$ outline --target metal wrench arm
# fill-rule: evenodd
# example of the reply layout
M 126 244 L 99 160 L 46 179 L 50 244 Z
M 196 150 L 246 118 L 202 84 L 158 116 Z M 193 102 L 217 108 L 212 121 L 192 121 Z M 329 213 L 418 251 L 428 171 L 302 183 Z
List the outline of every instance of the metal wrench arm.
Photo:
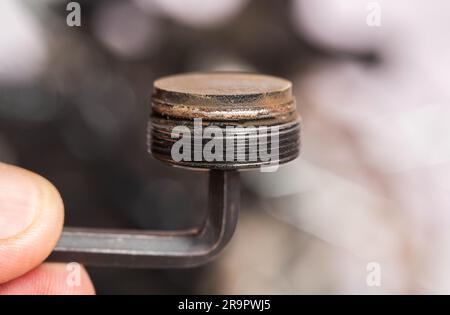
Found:
M 86 265 L 143 268 L 181 268 L 198 266 L 208 262 L 213 258 L 224 248 L 231 238 L 237 224 L 240 199 L 240 189 L 239 172 L 233 171 L 211 170 L 209 174 L 209 186 L 208 215 L 202 228 L 184 231 L 155 231 L 119 230 L 65 228 L 56 247 L 48 260 L 55 262 L 78 262 Z

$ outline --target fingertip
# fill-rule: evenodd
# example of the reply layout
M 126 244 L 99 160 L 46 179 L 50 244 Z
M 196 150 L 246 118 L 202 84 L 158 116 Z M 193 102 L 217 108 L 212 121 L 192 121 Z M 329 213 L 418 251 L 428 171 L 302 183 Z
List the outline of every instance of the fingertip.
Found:
M 0 294 L 15 295 L 91 295 L 95 294 L 95 290 L 89 276 L 84 267 L 76 263 L 63 264 L 57 263 L 47 263 L 41 265 L 33 270 L 18 278 L 4 284 L 0 284 Z
M 36 174 L 21 168 L 0 163 L 0 227 L 4 227 L 4 232 L 0 234 L 0 283 L 7 282 L 24 274 L 42 263 L 51 252 L 60 236 L 64 218 L 64 206 L 60 195 L 56 188 L 46 179 Z

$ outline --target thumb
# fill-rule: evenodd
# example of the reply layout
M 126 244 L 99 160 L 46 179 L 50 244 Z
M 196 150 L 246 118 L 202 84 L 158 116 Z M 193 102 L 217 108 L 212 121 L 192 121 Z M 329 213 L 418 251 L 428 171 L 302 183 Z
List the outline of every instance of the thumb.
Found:
M 28 272 L 43 262 L 53 249 L 61 233 L 63 222 L 63 204 L 60 196 L 55 187 L 42 177 L 33 173 L 20 168 L 0 163 L 0 284 L 16 278 Z

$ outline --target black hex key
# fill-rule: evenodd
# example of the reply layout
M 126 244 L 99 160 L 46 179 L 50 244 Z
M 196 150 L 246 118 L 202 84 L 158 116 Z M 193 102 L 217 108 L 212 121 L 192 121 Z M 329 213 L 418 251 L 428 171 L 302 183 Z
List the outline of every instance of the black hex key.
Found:
M 61 262 L 79 262 L 87 265 L 153 268 L 192 267 L 206 263 L 224 248 L 234 233 L 238 219 L 240 199 L 240 183 L 238 170 L 278 165 L 291 161 L 299 156 L 301 120 L 297 113 L 290 82 L 280 78 L 257 74 L 217 72 L 213 73 L 190 73 L 165 77 L 155 81 L 151 103 L 152 111 L 149 124 L 149 150 L 156 159 L 180 167 L 209 170 L 209 187 L 208 214 L 201 228 L 183 231 L 154 231 L 65 228 L 59 241 L 49 260 Z

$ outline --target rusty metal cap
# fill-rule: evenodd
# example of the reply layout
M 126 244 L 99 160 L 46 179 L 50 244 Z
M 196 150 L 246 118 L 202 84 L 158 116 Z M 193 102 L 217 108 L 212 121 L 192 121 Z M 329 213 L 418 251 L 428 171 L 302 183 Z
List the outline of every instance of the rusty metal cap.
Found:
M 149 148 L 155 158 L 175 165 L 193 168 L 226 169 L 254 168 L 276 162 L 280 164 L 293 160 L 299 155 L 300 137 L 300 119 L 296 111 L 296 104 L 292 92 L 292 85 L 290 81 L 276 77 L 258 74 L 228 72 L 214 72 L 210 73 L 189 73 L 164 77 L 155 81 L 151 103 L 152 114 L 149 126 Z M 201 130 L 213 126 L 221 128 L 224 132 L 218 137 L 223 140 L 223 146 L 218 148 L 223 152 L 223 160 L 199 159 L 199 153 L 210 139 L 203 137 L 202 131 L 194 130 L 199 119 L 201 119 Z M 171 132 L 178 126 L 187 127 L 192 133 L 191 160 L 179 160 L 173 157 L 172 147 L 179 139 Z M 224 159 L 231 144 L 234 148 L 235 161 Z M 266 127 L 270 128 L 269 133 L 259 132 L 250 135 L 248 126 L 262 130 Z M 230 127 L 243 127 L 242 131 L 236 128 L 234 134 L 225 133 L 225 129 Z M 277 153 L 276 159 L 267 161 L 268 151 Z M 276 138 L 278 141 L 269 141 Z M 242 159 L 243 153 L 246 159 Z M 254 146 L 255 140 L 258 145 Z
M 164 77 L 154 81 L 154 91 L 152 99 L 152 107 L 153 111 L 165 116 L 177 118 L 200 118 L 217 121 L 230 120 L 251 120 L 267 118 L 274 118 L 295 112 L 295 104 L 292 94 L 292 85 L 290 81 L 284 79 L 266 75 L 245 73 L 227 72 L 214 72 L 212 73 L 189 73 Z

